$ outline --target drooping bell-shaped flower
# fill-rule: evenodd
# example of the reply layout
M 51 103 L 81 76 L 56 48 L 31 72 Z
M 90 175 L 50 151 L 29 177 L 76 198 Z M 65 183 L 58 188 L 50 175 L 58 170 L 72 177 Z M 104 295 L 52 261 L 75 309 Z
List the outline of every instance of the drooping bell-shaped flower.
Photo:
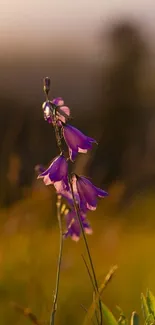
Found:
M 65 157 L 64 157 L 62 153 L 61 155 L 55 158 L 52 162 L 49 167 L 40 174 L 38 175 L 38 179 L 42 177 L 45 184 L 46 185 L 54 184 L 55 185 L 60 182 L 62 182 L 64 191 L 65 190 L 69 190 L 68 177 L 68 164 Z
M 52 109 L 53 111 L 51 103 L 48 101 L 47 101 L 43 103 L 42 107 L 44 115 L 45 122 L 46 120 L 48 123 L 52 123 Z
M 66 223 L 67 227 L 67 232 L 65 233 L 65 237 L 71 236 L 71 237 L 74 241 L 78 241 L 80 237 L 81 231 L 81 227 L 76 215 L 75 210 L 70 210 L 65 216 Z M 92 229 L 89 223 L 86 218 L 86 215 L 81 213 L 80 216 L 85 233 L 90 234 L 92 234 Z
M 70 187 L 70 184 L 69 187 L 66 191 L 66 189 L 64 189 L 63 181 L 56 183 L 55 186 L 57 194 L 60 194 L 67 202 L 71 209 L 72 208 L 74 207 L 74 203 Z M 78 194 L 74 193 L 74 197 L 77 205 L 78 204 L 79 206 L 79 198 Z
M 64 138 L 69 150 L 69 155 L 71 160 L 74 161 L 78 153 L 87 153 L 88 150 L 92 148 L 92 144 L 97 142 L 96 141 L 96 140 L 85 135 L 80 131 L 74 127 L 68 124 L 64 124 L 66 125 L 63 125 L 63 134 Z
M 54 104 L 56 108 L 56 116 L 57 120 L 62 122 L 65 123 L 67 122 L 65 121 L 69 118 L 70 114 L 70 110 L 69 107 L 64 105 L 64 100 L 60 97 L 56 97 L 58 98 L 54 98 L 51 102 L 51 104 Z
M 86 214 L 88 210 L 88 209 L 85 204 L 81 201 L 78 193 L 76 187 L 75 189 L 75 185 L 73 189 L 74 195 L 74 200 L 73 198 L 71 188 L 69 183 L 69 186 L 66 190 L 66 187 L 64 185 L 64 180 L 57 182 L 54 184 L 57 194 L 60 194 L 67 202 L 71 209 L 73 209 L 75 206 L 76 203 L 77 207 L 81 212 L 81 213 Z M 75 199 L 75 203 L 74 201 Z
M 74 175 L 72 178 L 73 185 L 74 191 L 78 193 L 80 200 L 80 206 L 85 206 L 87 209 L 92 210 L 96 210 L 97 204 L 97 199 L 99 198 L 103 198 L 109 195 L 108 194 L 106 191 L 105 191 L 93 185 L 86 177 Z
M 63 124 L 60 122 L 66 123 L 66 121 L 69 117 L 70 115 L 70 111 L 69 107 L 65 106 L 64 103 L 63 99 L 61 97 L 57 97 L 59 98 L 56 98 L 51 101 L 48 100 L 43 103 L 42 107 L 44 115 L 44 119 L 49 123 L 51 123 L 54 121 L 54 117 L 60 127 Z
M 55 98 L 51 101 L 53 105 L 54 104 L 56 106 L 63 106 L 64 104 L 64 99 L 63 101 L 62 97 L 58 97 L 56 98 Z

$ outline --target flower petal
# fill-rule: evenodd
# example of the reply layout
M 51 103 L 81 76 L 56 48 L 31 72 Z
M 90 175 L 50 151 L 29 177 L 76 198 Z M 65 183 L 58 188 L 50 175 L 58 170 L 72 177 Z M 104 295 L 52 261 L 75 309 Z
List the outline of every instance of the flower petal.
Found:
M 57 183 L 55 186 L 57 190 L 58 193 L 63 190 L 69 190 L 68 177 L 68 164 L 64 156 L 62 155 L 60 155 L 53 160 L 49 167 L 45 170 L 39 175 L 38 174 L 38 178 L 43 178 L 46 185 Z
M 60 110 L 61 108 L 61 112 L 62 110 L 66 115 L 70 116 L 70 111 L 69 107 L 65 106 L 61 106 Z
M 76 151 L 73 151 L 70 147 L 69 149 L 69 157 L 72 162 L 75 160 L 78 153 L 77 149 Z
M 58 98 L 54 98 L 52 101 L 53 104 L 57 106 L 65 105 L 64 104 L 64 102 L 62 98 L 60 97 L 56 97 Z
M 50 185 L 54 183 L 50 180 L 49 175 L 46 175 L 43 180 L 45 184 L 46 185 Z
M 92 210 L 90 211 L 95 211 L 96 210 L 96 206 L 93 206 L 87 203 L 86 204 L 87 209 Z
M 52 163 L 51 165 L 50 163 L 50 166 L 45 170 L 44 168 L 44 171 L 40 174 L 39 174 L 37 178 L 40 179 L 38 178 L 42 178 L 49 174 L 49 172 L 51 168 Z
M 76 215 L 75 210 L 70 210 L 65 216 L 67 228 L 68 228 L 66 233 L 65 236 L 66 237 L 71 236 L 71 237 L 74 241 L 78 241 L 81 233 L 81 227 L 78 220 Z M 92 233 L 92 230 L 87 220 L 86 221 L 86 216 L 85 214 L 81 214 L 80 216 L 85 233 L 90 234 Z
M 93 232 L 92 228 L 91 227 L 87 227 L 85 228 L 84 229 L 86 234 L 92 234 Z
M 64 138 L 69 149 L 70 155 L 70 159 L 74 161 L 78 152 L 82 152 L 86 153 L 87 152 L 82 150 L 87 150 L 92 148 L 92 143 L 93 143 L 97 142 L 92 138 L 86 136 L 80 131 L 72 126 L 68 124 L 67 124 L 63 126 L 63 132 Z
M 101 189 L 96 187 L 96 189 L 98 197 L 103 198 L 101 197 L 105 197 L 109 195 L 108 192 L 105 191 Z
M 63 180 L 55 182 L 54 181 L 54 186 L 57 192 L 57 194 L 61 194 L 62 196 L 62 193 L 66 191 L 66 185 Z
M 72 181 L 74 185 L 77 189 L 77 193 L 79 194 L 80 202 L 80 207 L 84 207 L 82 209 L 85 213 L 86 211 L 86 209 L 91 210 L 96 210 L 97 204 L 97 198 L 100 197 L 104 197 L 108 195 L 109 194 L 105 191 L 101 189 L 94 186 L 86 177 L 82 176 L 80 177 L 76 175 L 75 175 L 72 177 Z
M 78 148 L 78 152 L 81 153 L 87 153 L 87 151 L 89 150 L 85 149 Z
M 77 187 L 81 202 L 85 203 L 88 209 L 95 210 L 97 205 L 97 198 L 96 191 L 94 186 L 87 178 L 83 177 L 78 177 L 77 182 Z
M 70 111 L 69 107 L 65 106 L 60 106 L 62 107 L 58 107 L 57 110 L 57 115 L 58 119 L 64 123 L 65 123 L 67 118 L 70 116 Z
M 80 237 L 75 234 L 72 234 L 71 237 L 73 241 L 78 242 L 80 238 Z

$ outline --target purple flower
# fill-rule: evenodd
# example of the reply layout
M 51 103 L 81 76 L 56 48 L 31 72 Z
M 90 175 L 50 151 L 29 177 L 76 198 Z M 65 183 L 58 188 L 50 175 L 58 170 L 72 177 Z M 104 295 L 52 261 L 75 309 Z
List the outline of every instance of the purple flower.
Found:
M 69 188 L 66 189 L 63 181 L 59 181 L 61 182 L 56 182 L 54 185 L 56 189 L 57 194 L 60 194 L 67 202 L 71 209 L 75 208 L 74 207 L 74 201 L 72 195 L 71 189 L 69 183 Z M 80 211 L 84 214 L 86 214 L 88 210 L 86 206 L 80 200 L 79 194 L 77 192 L 74 185 L 74 197 L 77 205 Z
M 46 120 L 48 123 L 52 123 L 52 106 L 50 102 L 48 101 L 47 101 L 43 103 L 42 107 L 44 115 L 45 122 Z
M 53 104 L 56 106 L 63 106 L 64 104 L 64 100 L 60 97 L 56 97 L 58 98 L 54 98 L 52 101 L 52 105 Z
M 56 185 L 57 184 L 62 183 L 63 189 L 64 190 L 69 190 L 68 177 L 68 164 L 64 156 L 61 153 L 61 155 L 55 158 L 52 162 L 49 167 L 40 174 L 39 173 L 38 178 L 43 178 L 45 185 L 49 185 L 52 184 Z
M 69 117 L 70 115 L 70 111 L 69 107 L 65 106 L 59 106 L 61 107 L 57 107 L 56 112 L 56 116 L 58 120 L 64 123 L 66 123 L 66 121 Z M 62 125 L 61 123 L 60 125 Z
M 81 228 L 75 212 L 75 210 L 70 210 L 65 216 L 66 223 L 67 227 L 67 232 L 65 233 L 65 237 L 71 236 L 71 237 L 74 241 L 78 241 L 80 237 L 81 232 Z M 92 234 L 92 229 L 88 222 L 86 218 L 86 215 L 81 213 L 80 217 L 82 222 L 82 223 L 85 233 L 90 234 Z
M 54 98 L 51 102 L 52 105 L 53 103 L 56 107 L 56 114 L 57 120 L 61 121 L 61 122 L 66 123 L 66 121 L 70 115 L 70 111 L 69 107 L 64 105 L 64 100 L 60 97 L 56 97 L 58 98 Z M 61 125 L 60 123 L 58 124 Z
M 66 201 L 67 199 L 67 202 L 71 208 L 74 208 L 74 203 L 71 191 L 70 188 L 70 184 L 69 186 L 69 190 L 64 190 L 64 188 L 63 184 L 56 184 L 55 188 L 56 188 L 57 193 L 61 195 Z M 74 196 L 77 204 L 79 205 L 79 197 L 75 192 Z
M 69 149 L 69 152 L 70 158 L 73 162 L 74 161 L 78 153 L 78 152 L 85 153 L 90 149 L 92 148 L 92 143 L 96 143 L 96 141 L 92 138 L 89 137 L 85 135 L 80 131 L 74 127 L 70 125 L 67 124 L 63 126 L 63 135 L 67 145 Z
M 43 103 L 42 107 L 44 114 L 44 118 L 48 123 L 52 123 L 53 122 L 53 118 L 54 110 L 55 108 L 55 114 L 56 122 L 57 120 L 59 126 L 63 125 L 62 124 L 61 122 L 66 123 L 66 121 L 70 115 L 70 111 L 69 107 L 65 106 L 64 107 L 64 102 L 62 98 L 61 97 L 57 97 L 59 98 L 56 98 L 51 101 L 47 101 Z
M 85 206 L 87 209 L 92 210 L 96 210 L 97 204 L 97 198 L 103 198 L 106 196 L 108 196 L 108 193 L 101 189 L 93 185 L 86 177 L 82 176 L 81 177 L 76 175 L 75 174 L 72 178 L 73 186 L 75 194 L 77 192 L 79 196 L 80 200 L 80 206 Z

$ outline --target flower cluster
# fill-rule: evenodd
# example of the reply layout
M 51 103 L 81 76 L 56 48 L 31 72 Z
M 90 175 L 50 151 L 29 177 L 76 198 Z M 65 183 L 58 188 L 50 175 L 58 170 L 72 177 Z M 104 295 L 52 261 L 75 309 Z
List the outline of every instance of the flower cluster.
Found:
M 77 129 L 69 124 L 68 121 L 70 118 L 70 109 L 64 105 L 64 102 L 61 96 L 50 101 L 48 99 L 44 102 L 42 107 L 45 121 L 54 125 L 58 131 L 57 136 L 59 137 L 58 141 L 61 141 L 62 137 L 65 141 L 68 148 L 68 155 L 65 154 L 61 147 L 60 155 L 53 160 L 47 169 L 42 168 L 38 178 L 42 178 L 46 186 L 47 185 L 53 184 L 56 190 L 57 194 L 59 194 L 68 201 L 70 208 L 64 215 L 66 222 L 67 230 L 65 234 L 65 237 L 71 236 L 73 240 L 77 241 L 80 237 L 81 227 L 77 218 L 75 208 L 75 200 L 80 214 L 80 219 L 85 233 L 90 234 L 92 233 L 92 229 L 86 217 L 87 212 L 90 210 L 95 210 L 97 206 L 97 202 L 98 198 L 103 198 L 109 194 L 103 190 L 96 187 L 86 177 L 73 174 L 69 177 L 68 168 L 69 161 L 74 162 L 79 152 L 80 153 L 85 153 L 92 148 L 93 143 L 97 143 L 94 139 L 87 136 Z

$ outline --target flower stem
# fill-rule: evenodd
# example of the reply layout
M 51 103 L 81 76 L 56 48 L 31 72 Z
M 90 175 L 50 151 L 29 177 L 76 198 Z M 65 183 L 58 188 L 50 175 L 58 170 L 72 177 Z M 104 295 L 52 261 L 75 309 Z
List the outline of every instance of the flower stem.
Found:
M 63 153 L 62 144 L 60 135 L 59 126 L 57 124 L 56 116 L 56 112 L 57 111 L 53 110 L 53 116 L 54 118 L 53 125 L 55 132 L 56 140 L 58 148 L 59 148 L 60 154 Z
M 62 228 L 61 215 L 60 211 L 61 203 L 61 197 L 59 194 L 57 197 L 56 207 L 57 205 L 57 216 L 59 225 L 60 237 L 59 255 L 58 259 L 57 270 L 56 281 L 56 285 L 54 295 L 53 305 L 52 310 L 50 322 L 50 325 L 54 325 L 55 319 L 55 315 L 57 308 L 57 304 L 59 288 L 60 276 L 61 263 L 62 259 L 63 243 L 63 233 Z
M 55 319 L 55 315 L 57 308 L 57 304 L 59 288 L 60 277 L 61 263 L 62 259 L 63 243 L 63 234 L 61 216 L 61 210 L 60 212 L 61 204 L 61 195 L 57 195 L 57 200 L 56 204 L 57 208 L 57 216 L 59 227 L 60 238 L 59 251 L 58 262 L 57 266 L 56 285 L 54 294 L 54 298 L 52 310 L 50 322 L 50 325 L 54 325 Z M 61 140 L 59 132 L 59 129 L 56 122 L 56 117 L 55 119 L 54 117 L 54 122 L 53 124 L 55 132 L 56 139 L 57 145 L 60 151 L 60 155 L 63 152 L 62 147 Z M 55 113 L 54 116 L 55 117 Z
M 59 148 L 61 154 L 63 152 L 62 148 L 61 139 L 59 131 L 59 128 L 57 124 L 55 122 L 54 126 L 55 134 L 58 148 Z
M 72 182 L 72 181 L 69 177 L 69 181 L 71 189 L 72 196 L 74 204 L 75 211 L 80 225 L 83 238 L 86 249 L 90 264 L 94 280 L 95 290 L 96 288 L 96 293 L 100 292 L 99 291 L 96 275 L 92 259 L 90 251 L 86 237 L 83 226 L 80 216 L 79 209 L 78 205 L 77 205 L 74 193 Z M 102 306 L 100 298 L 99 300 L 100 318 L 100 325 L 102 325 L 103 321 L 102 316 Z

